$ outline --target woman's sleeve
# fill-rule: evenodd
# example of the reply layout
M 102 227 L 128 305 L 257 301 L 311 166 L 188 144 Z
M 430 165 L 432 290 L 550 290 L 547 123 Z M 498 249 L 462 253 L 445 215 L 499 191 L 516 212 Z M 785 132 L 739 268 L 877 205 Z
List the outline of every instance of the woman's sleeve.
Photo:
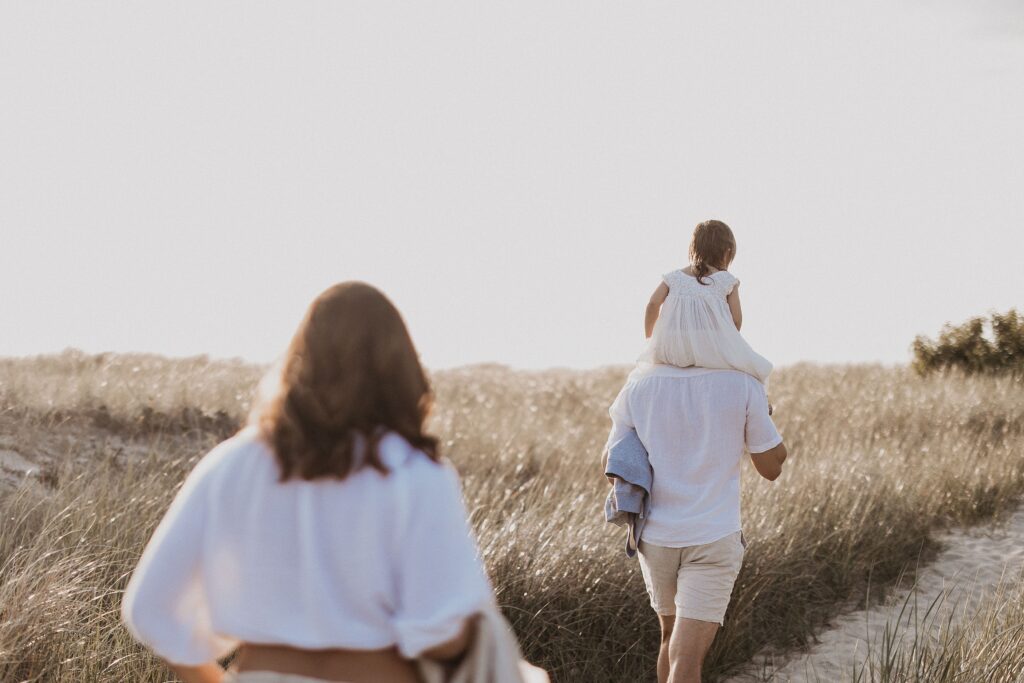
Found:
M 121 608 L 123 621 L 135 638 L 152 649 L 157 655 L 174 664 L 195 665 L 211 662 L 226 655 L 237 645 L 235 641 L 218 636 L 213 632 L 200 569 L 203 529 L 206 511 L 204 477 L 212 459 L 212 453 L 204 458 L 188 476 L 146 547 L 126 589 Z
M 493 600 L 493 594 L 471 534 L 456 472 L 451 465 L 422 462 L 412 471 L 404 473 L 415 479 L 405 487 L 408 494 L 403 527 L 399 538 L 398 569 L 398 600 L 394 623 L 399 652 L 405 657 L 414 659 L 425 650 L 448 641 L 460 634 L 466 618 L 476 613 Z

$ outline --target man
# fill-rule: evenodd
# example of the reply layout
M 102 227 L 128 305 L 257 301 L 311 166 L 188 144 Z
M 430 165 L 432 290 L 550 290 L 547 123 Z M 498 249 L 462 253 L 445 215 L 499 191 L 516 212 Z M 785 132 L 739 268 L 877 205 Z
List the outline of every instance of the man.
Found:
M 776 480 L 788 453 L 770 416 L 764 386 L 751 376 L 736 371 L 656 365 L 633 373 L 609 410 L 613 423 L 608 443 L 609 447 L 634 428 L 648 453 L 653 475 L 650 512 L 639 543 L 640 565 L 652 606 L 660 618 L 661 638 L 657 670 L 659 683 L 700 683 L 702 662 L 724 617 L 745 550 L 740 521 L 740 469 L 745 449 L 750 452 L 754 467 L 765 479 Z

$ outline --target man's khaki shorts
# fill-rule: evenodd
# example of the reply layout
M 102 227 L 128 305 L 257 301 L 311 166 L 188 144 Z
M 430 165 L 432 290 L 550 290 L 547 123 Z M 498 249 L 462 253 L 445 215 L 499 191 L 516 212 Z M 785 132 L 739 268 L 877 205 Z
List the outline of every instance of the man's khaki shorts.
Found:
M 731 596 L 734 583 L 742 564 L 745 548 L 742 532 L 738 531 L 708 544 L 678 548 L 659 546 L 640 541 L 638 549 L 641 569 L 653 609 L 660 615 L 670 615 L 722 624 Z

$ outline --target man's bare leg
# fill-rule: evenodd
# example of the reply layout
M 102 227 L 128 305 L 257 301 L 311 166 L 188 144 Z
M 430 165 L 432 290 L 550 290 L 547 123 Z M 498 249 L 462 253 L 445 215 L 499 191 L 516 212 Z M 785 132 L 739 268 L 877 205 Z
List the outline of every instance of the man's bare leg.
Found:
M 675 614 L 671 615 L 658 615 L 661 629 L 661 639 L 657 663 L 657 677 L 658 683 L 668 683 L 670 670 L 669 645 L 676 619 Z
M 678 617 L 672 630 L 668 651 L 671 664 L 667 683 L 700 683 L 703 660 L 713 641 L 719 627 L 718 623 Z

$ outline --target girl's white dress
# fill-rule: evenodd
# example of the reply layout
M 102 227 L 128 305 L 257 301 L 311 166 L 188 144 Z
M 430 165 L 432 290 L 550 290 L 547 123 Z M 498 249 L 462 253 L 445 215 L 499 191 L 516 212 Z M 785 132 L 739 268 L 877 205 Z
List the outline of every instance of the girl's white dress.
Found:
M 662 276 L 670 289 L 646 349 L 639 359 L 640 363 L 656 363 L 684 367 L 693 366 L 716 369 L 735 369 L 749 374 L 765 383 L 772 369 L 772 363 L 754 351 L 736 328 L 726 298 L 740 281 L 726 270 L 702 277 L 704 284 L 681 270 L 676 270 Z

